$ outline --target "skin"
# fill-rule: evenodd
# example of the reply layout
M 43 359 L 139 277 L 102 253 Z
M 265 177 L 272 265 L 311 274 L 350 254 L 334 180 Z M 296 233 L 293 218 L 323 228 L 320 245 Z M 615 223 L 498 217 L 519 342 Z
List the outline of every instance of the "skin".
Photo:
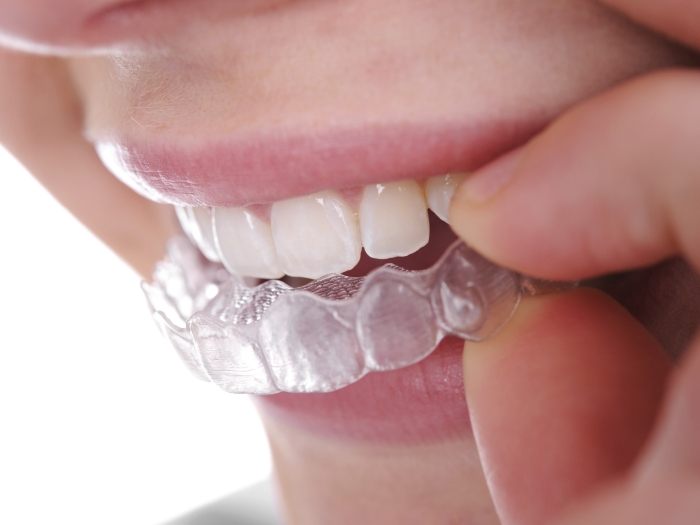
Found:
M 617 306 L 583 291 L 580 296 L 542 298 L 526 306 L 510 330 L 488 344 L 486 352 L 467 349 L 464 355 L 465 381 L 482 460 L 487 473 L 531 472 L 530 477 L 491 475 L 488 482 L 504 523 L 543 523 L 570 507 L 561 523 L 695 523 L 700 512 L 696 494 L 700 486 L 700 387 L 700 340 L 695 337 L 678 367 L 670 372 L 656 367 L 631 393 L 619 391 L 619 380 L 606 375 L 613 369 L 643 368 L 659 354 L 654 341 L 641 339 L 639 325 L 619 318 Z M 700 266 L 699 214 L 692 202 L 700 194 L 699 157 L 694 145 L 700 108 L 696 99 L 700 78 L 695 70 L 679 70 L 650 75 L 628 83 L 584 103 L 566 114 L 517 154 L 488 166 L 461 188 L 452 206 L 453 225 L 460 234 L 498 262 L 549 277 L 579 278 L 653 263 L 679 253 L 697 270 Z M 623 430 L 647 442 L 640 452 L 603 484 L 604 477 L 588 474 L 615 460 L 565 436 L 582 423 L 591 430 L 621 419 L 634 424 Z M 688 25 L 686 15 L 699 12 L 697 3 L 678 1 L 663 8 L 653 1 L 627 2 L 611 2 L 635 18 L 694 46 L 700 45 L 700 33 Z M 528 468 L 533 454 L 544 445 L 534 440 L 539 413 L 560 414 L 564 421 L 572 419 L 571 397 L 561 392 L 577 394 L 587 410 L 565 427 L 548 434 L 551 453 L 561 459 L 554 469 Z M 577 312 L 576 328 L 589 323 L 606 327 L 592 344 L 577 331 L 553 331 L 531 343 L 528 336 L 539 332 L 561 300 Z M 656 420 L 651 436 L 646 438 L 644 426 L 636 424 L 645 412 Z M 536 404 L 514 402 L 535 389 L 539 392 Z M 526 359 L 538 374 L 526 377 L 518 371 Z M 508 397 L 488 394 L 502 383 L 509 384 Z M 554 225 L 547 217 L 559 216 L 566 207 L 567 219 Z M 589 376 L 604 360 L 605 374 L 597 373 L 594 383 Z M 518 436 L 519 455 L 513 455 L 514 436 Z M 519 220 L 525 208 L 531 213 L 527 222 Z M 540 246 L 537 256 L 523 247 Z M 557 481 L 572 479 L 563 489 Z M 558 504 L 547 502 L 554 492 Z
M 594 2 L 439 1 L 347 2 L 250 3 L 220 12 L 222 2 L 205 3 L 204 24 L 186 24 L 173 7 L 144 41 L 140 24 L 113 24 L 97 38 L 82 22 L 110 2 L 77 1 L 58 23 L 45 14 L 50 1 L 0 2 L 0 27 L 8 43 L 45 54 L 41 57 L 7 51 L 0 54 L 0 140 L 73 212 L 141 273 L 147 276 L 173 229 L 169 209 L 138 198 L 103 169 L 83 136 L 157 137 L 189 144 L 231 133 L 249 133 L 293 125 L 312 132 L 330 121 L 353 125 L 508 115 L 553 122 L 523 148 L 482 168 L 459 191 L 450 213 L 457 234 L 498 263 L 539 276 L 574 279 L 638 268 L 683 254 L 696 271 L 700 263 L 697 165 L 698 79 L 692 54 L 641 29 L 644 24 L 692 47 L 700 45 L 700 35 L 693 26 L 700 8 L 689 0 L 659 3 L 649 0 Z M 695 495 L 700 487 L 700 341 L 693 344 L 675 368 L 667 350 L 685 346 L 688 338 L 670 341 L 681 325 L 692 327 L 698 318 L 690 307 L 671 324 L 654 323 L 669 308 L 698 301 L 682 297 L 692 280 L 692 270 L 669 298 L 654 309 L 622 308 L 606 294 L 585 290 L 527 300 L 508 329 L 486 344 L 464 347 L 465 383 L 475 437 L 384 449 L 306 434 L 265 415 L 289 523 L 323 523 L 331 513 L 338 523 L 374 522 L 497 523 L 656 523 L 671 516 L 675 523 L 693 523 L 700 511 Z M 641 274 L 647 286 L 689 268 L 680 265 Z M 618 299 L 632 305 L 631 295 L 617 291 Z M 681 70 L 655 71 L 670 64 Z

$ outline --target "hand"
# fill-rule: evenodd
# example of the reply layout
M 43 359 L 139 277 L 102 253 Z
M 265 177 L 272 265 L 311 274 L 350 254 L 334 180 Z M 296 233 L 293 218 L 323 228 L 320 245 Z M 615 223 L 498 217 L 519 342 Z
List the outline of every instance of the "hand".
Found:
M 507 330 L 489 342 L 465 347 L 465 386 L 481 458 L 498 512 L 505 525 L 582 524 L 695 524 L 700 522 L 700 338 L 694 339 L 676 370 L 650 331 L 609 297 L 597 291 L 582 289 L 570 293 L 527 300 Z M 559 279 L 578 279 L 650 265 L 681 254 L 696 270 L 700 269 L 700 71 L 689 69 L 657 73 L 635 80 L 577 106 L 523 148 L 480 170 L 459 189 L 452 206 L 451 224 L 465 240 L 494 261 L 535 276 Z M 609 0 L 609 4 L 642 23 L 700 49 L 700 1 Z M 685 310 L 697 325 L 700 295 L 695 295 Z M 654 334 L 671 333 L 667 326 Z

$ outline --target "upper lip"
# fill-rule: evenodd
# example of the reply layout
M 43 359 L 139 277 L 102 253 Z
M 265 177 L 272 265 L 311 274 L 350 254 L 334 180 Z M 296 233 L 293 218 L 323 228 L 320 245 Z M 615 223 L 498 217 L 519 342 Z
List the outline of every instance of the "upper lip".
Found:
M 543 122 L 511 120 L 463 123 L 375 125 L 370 127 L 333 129 L 323 133 L 305 134 L 283 132 L 231 137 L 194 146 L 182 143 L 120 139 L 99 140 L 94 144 L 107 167 L 133 188 L 152 199 L 176 205 L 211 206 L 239 206 L 271 202 L 328 189 L 348 189 L 368 184 L 407 179 L 420 179 L 452 172 L 471 171 L 522 143 L 543 127 Z

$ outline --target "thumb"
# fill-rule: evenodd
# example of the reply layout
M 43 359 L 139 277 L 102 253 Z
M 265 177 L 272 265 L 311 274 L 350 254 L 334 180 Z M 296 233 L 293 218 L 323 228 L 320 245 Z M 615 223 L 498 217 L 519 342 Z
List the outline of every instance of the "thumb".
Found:
M 580 289 L 566 294 L 537 297 L 527 300 L 504 332 L 479 345 L 466 344 L 464 355 L 465 388 L 475 435 L 488 484 L 501 520 L 506 525 L 541 525 L 556 517 L 573 501 L 585 495 L 602 482 L 622 473 L 632 464 L 650 431 L 662 396 L 670 363 L 654 339 L 623 309 L 602 293 Z

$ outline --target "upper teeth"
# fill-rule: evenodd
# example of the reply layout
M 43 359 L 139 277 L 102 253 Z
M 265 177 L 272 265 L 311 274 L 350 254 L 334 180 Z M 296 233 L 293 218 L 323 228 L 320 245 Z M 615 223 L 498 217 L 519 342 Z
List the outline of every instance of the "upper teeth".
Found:
M 354 267 L 359 260 L 361 251 L 360 234 L 356 215 L 344 199 L 338 193 L 327 191 L 308 196 L 291 199 L 274 203 L 271 209 L 271 222 L 274 242 L 282 271 L 288 275 L 311 278 L 317 278 L 329 273 L 340 273 Z
M 444 176 L 433 177 L 427 181 L 425 186 L 428 203 L 431 210 L 443 221 L 448 222 L 448 216 L 449 206 L 453 196 L 457 188 L 467 175 L 463 174 L 449 174 Z
M 276 249 L 274 243 L 270 225 L 267 221 L 262 220 L 249 210 L 238 208 L 214 208 L 213 213 L 213 229 L 219 256 L 230 272 L 240 275 L 271 279 L 281 277 L 283 273 L 280 268 Z
M 363 244 L 367 253 L 373 258 L 382 259 L 407 255 L 427 244 L 429 237 L 429 223 L 425 196 L 422 188 L 414 181 L 401 182 L 368 186 L 364 189 L 360 206 L 360 219 Z
M 351 269 L 358 263 L 362 248 L 373 258 L 382 259 L 408 255 L 427 244 L 429 237 L 428 206 L 439 217 L 446 221 L 450 200 L 463 175 L 447 175 L 431 178 L 422 185 L 414 180 L 371 185 L 364 187 L 357 209 L 353 208 L 345 197 L 332 190 L 272 203 L 267 217 L 248 208 L 178 208 L 177 213 L 184 230 L 207 258 L 222 262 L 231 273 L 243 276 L 273 279 L 287 275 L 314 279 L 330 273 L 341 273 Z

